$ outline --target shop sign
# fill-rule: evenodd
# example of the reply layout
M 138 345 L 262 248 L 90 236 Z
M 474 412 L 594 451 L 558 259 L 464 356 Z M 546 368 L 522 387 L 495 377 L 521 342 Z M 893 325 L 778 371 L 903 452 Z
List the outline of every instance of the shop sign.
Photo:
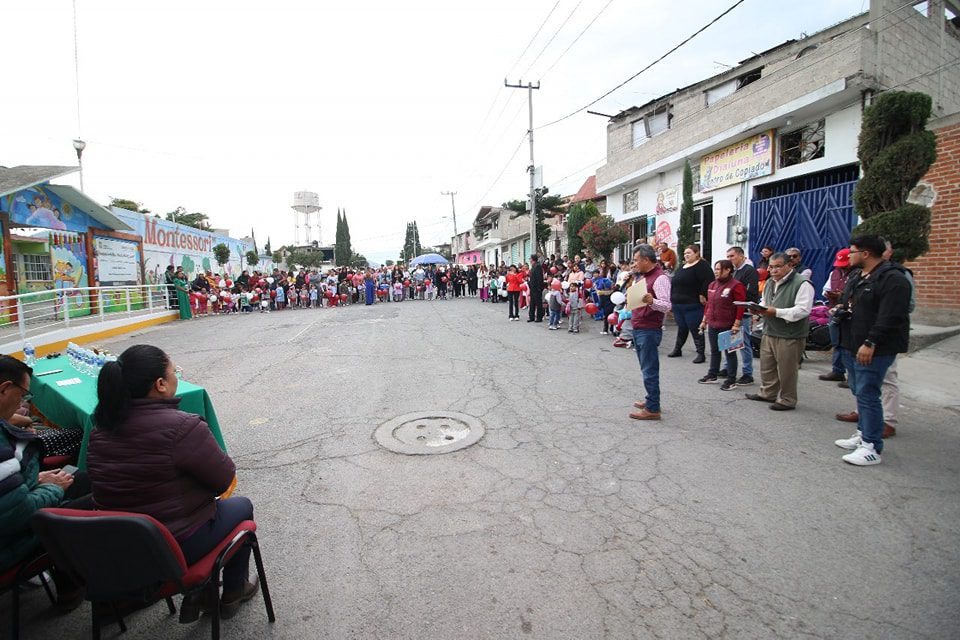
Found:
M 699 192 L 706 192 L 730 185 L 773 174 L 773 150 L 774 131 L 770 130 L 739 142 L 702 157 L 700 163 Z

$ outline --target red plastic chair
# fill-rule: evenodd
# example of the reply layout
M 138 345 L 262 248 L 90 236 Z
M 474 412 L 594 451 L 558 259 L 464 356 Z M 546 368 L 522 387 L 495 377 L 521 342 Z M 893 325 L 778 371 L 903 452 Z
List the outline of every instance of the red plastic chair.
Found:
M 12 627 L 11 636 L 12 640 L 17 640 L 19 636 L 19 608 L 20 586 L 33 577 L 39 577 L 42 585 L 51 602 L 55 604 L 56 600 L 43 573 L 53 565 L 50 557 L 44 553 L 29 558 L 24 560 L 0 574 L 0 593 L 10 590 L 12 594 L 11 599 L 11 609 Z
M 220 640 L 220 576 L 223 565 L 246 545 L 252 549 L 269 622 L 274 622 L 275 618 L 256 534 L 256 523 L 251 520 L 242 522 L 219 544 L 200 560 L 188 566 L 177 541 L 165 526 L 150 516 L 137 513 L 46 508 L 31 516 L 31 524 L 57 566 L 74 574 L 85 583 L 86 599 L 94 603 L 92 616 L 93 638 L 99 640 L 103 606 L 120 601 L 133 601 L 150 604 L 165 598 L 172 613 L 176 612 L 170 597 L 177 594 L 207 593 L 209 598 L 213 640 Z M 125 632 L 125 624 L 118 614 L 121 630 Z

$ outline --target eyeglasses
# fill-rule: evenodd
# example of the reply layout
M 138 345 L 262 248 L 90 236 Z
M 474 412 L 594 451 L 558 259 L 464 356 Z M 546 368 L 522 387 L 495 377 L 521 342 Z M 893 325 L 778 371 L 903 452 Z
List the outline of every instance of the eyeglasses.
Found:
M 21 400 L 24 402 L 30 402 L 33 398 L 33 394 L 26 389 L 20 385 L 14 382 L 10 381 L 12 385 L 18 388 L 21 392 Z
M 793 259 L 798 259 L 801 257 L 800 254 L 787 254 L 788 258 Z

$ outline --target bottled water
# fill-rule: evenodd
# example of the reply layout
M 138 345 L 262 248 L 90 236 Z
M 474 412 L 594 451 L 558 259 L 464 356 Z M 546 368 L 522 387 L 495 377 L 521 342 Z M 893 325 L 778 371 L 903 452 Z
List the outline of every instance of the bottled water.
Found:
M 97 353 L 96 359 L 97 371 L 97 375 L 99 375 L 99 371 L 103 368 L 107 360 L 105 355 L 102 351 Z
M 33 366 L 36 361 L 36 354 L 34 346 L 29 341 L 24 344 L 23 350 L 24 355 L 25 359 L 25 363 L 29 366 Z

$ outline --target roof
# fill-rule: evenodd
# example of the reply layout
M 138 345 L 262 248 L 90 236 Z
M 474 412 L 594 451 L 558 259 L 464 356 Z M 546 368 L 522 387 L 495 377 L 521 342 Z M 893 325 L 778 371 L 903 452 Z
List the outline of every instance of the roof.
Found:
M 69 174 L 78 171 L 80 167 L 60 166 L 35 166 L 23 165 L 9 168 L 0 166 L 0 196 L 32 187 Z
M 76 208 L 86 213 L 94 219 L 109 228 L 118 231 L 133 231 L 134 229 L 121 220 L 108 209 L 97 203 L 85 194 L 72 186 L 47 184 L 46 188 L 54 193 L 64 200 L 70 203 Z
M 596 189 L 596 175 L 594 174 L 586 179 L 586 180 L 575 195 L 569 201 L 570 204 L 592 200 L 599 198 L 603 196 L 598 196 Z

